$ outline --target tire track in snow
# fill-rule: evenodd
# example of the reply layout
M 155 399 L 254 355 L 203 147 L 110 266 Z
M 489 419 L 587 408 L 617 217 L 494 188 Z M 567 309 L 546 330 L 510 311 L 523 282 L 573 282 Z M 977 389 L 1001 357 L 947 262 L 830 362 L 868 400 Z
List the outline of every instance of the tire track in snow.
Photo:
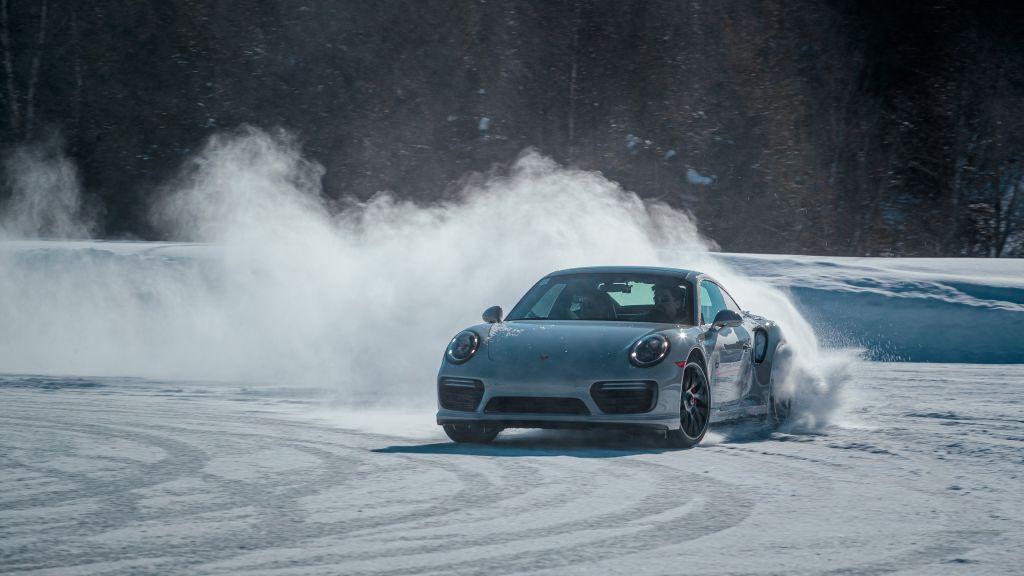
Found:
M 41 395 L 36 391 L 21 391 L 19 416 L 2 415 L 3 429 L 23 436 L 5 447 L 20 473 L 49 474 L 64 484 L 60 491 L 5 502 L 5 512 L 21 514 L 21 522 L 8 528 L 30 538 L 15 549 L 4 549 L 4 572 L 101 564 L 126 546 L 139 558 L 171 557 L 211 572 L 219 566 L 248 570 L 280 566 L 282 550 L 300 543 L 315 549 L 319 541 L 331 549 L 319 558 L 330 565 L 372 566 L 387 557 L 391 572 L 402 572 L 397 564 L 409 562 L 410 570 L 465 566 L 481 561 L 510 570 L 523 564 L 522 549 L 530 552 L 529 565 L 557 565 L 574 561 L 561 551 L 559 542 L 575 534 L 577 553 L 598 556 L 618 553 L 614 542 L 625 532 L 656 546 L 648 535 L 659 530 L 656 517 L 667 514 L 660 495 L 680 480 L 678 474 L 649 464 L 626 460 L 499 458 L 374 453 L 354 446 L 380 438 L 326 433 L 303 424 L 237 413 L 226 419 L 222 410 L 142 395 L 124 403 L 116 394 L 96 398 L 92 389 Z M 310 456 L 316 461 L 296 478 L 289 470 L 255 467 L 245 453 L 276 455 L 284 448 Z M 135 454 L 103 454 L 85 457 L 86 446 L 133 446 Z M 38 523 L 60 509 L 80 511 L 48 530 Z M 306 548 L 284 564 L 311 566 L 318 557 Z M 372 501 L 395 500 L 401 494 L 410 496 L 397 509 L 373 509 Z M 24 450 L 41 441 L 48 448 L 37 462 Z M 722 496 L 712 492 L 699 497 L 696 508 Z M 694 500 L 683 500 L 673 508 L 689 513 Z M 278 559 L 268 564 L 259 559 L 269 549 Z M 440 493 L 422 490 L 424 484 L 444 487 Z M 622 517 L 631 519 L 623 527 L 608 530 Z M 450 557 L 476 556 L 474 561 L 452 562 Z M 619 493 L 623 482 L 632 488 L 629 494 Z M 138 461 L 138 453 L 149 453 L 149 461 Z M 368 513 L 350 509 L 362 502 Z M 348 501 L 338 495 L 356 495 Z
M 830 430 L 821 436 L 749 438 L 683 451 L 605 448 L 600 439 L 542 434 L 523 439 L 514 435 L 486 448 L 436 444 L 328 427 L 296 417 L 270 397 L 238 397 L 236 393 L 179 394 L 138 384 L 67 387 L 0 387 L 0 573 L 98 573 L 437 574 L 466 573 L 563 575 L 617 572 L 746 574 L 832 574 L 973 571 L 1011 574 L 1019 563 L 1020 503 L 1008 497 L 1021 470 L 1021 425 L 1012 414 L 1019 403 L 1000 380 L 1003 396 L 966 395 L 964 382 L 957 382 L 956 419 L 920 416 L 952 412 L 952 407 L 935 405 L 921 368 L 913 374 L 924 391 L 889 393 L 863 414 L 881 419 L 868 427 Z M 869 376 L 862 384 L 900 382 L 886 374 Z
M 290 423 L 274 423 L 275 428 L 285 428 L 271 433 L 251 433 L 244 418 L 231 419 L 239 425 L 233 428 L 218 421 L 224 415 L 216 414 L 216 418 L 197 418 L 194 413 L 184 414 L 174 426 L 161 423 L 172 418 L 154 419 L 152 411 L 109 410 L 119 424 L 86 424 L 74 420 L 67 411 L 53 406 L 22 420 L 7 418 L 4 429 L 13 430 L 20 426 L 38 436 L 40 430 L 81 437 L 83 445 L 93 438 L 98 445 L 116 440 L 159 446 L 167 455 L 163 464 L 173 469 L 162 469 L 162 464 L 129 474 L 122 469 L 116 481 L 91 479 L 95 469 L 84 472 L 61 470 L 63 492 L 70 495 L 85 493 L 106 501 L 104 507 L 90 510 L 90 524 L 101 529 L 100 536 L 115 536 L 119 541 L 130 541 L 138 552 L 156 552 L 138 534 L 169 522 L 203 524 L 211 521 L 211 515 L 253 505 L 272 514 L 250 514 L 260 520 L 262 533 L 275 536 L 274 543 L 313 538 L 325 532 L 338 532 L 385 527 L 393 523 L 421 517 L 432 517 L 457 507 L 457 504 L 479 505 L 487 494 L 502 494 L 501 487 L 492 485 L 486 476 L 468 467 L 458 475 L 446 472 L 453 481 L 460 477 L 482 489 L 474 494 L 459 489 L 455 494 L 444 494 L 442 499 L 396 513 L 370 514 L 335 521 L 310 523 L 310 528 L 296 530 L 298 523 L 312 518 L 309 511 L 295 504 L 322 492 L 324 486 L 335 485 L 347 490 L 347 484 L 381 486 L 380 479 L 397 472 L 416 482 L 423 479 L 407 474 L 407 470 L 386 457 L 376 456 L 362 449 L 354 449 L 335 441 L 281 442 L 290 437 L 288 428 L 306 428 Z M 320 461 L 315 473 L 301 480 L 282 483 L 280 478 L 271 478 L 268 483 L 259 469 L 246 483 L 246 457 L 234 458 L 255 446 L 286 446 L 318 456 Z M 144 497 L 159 497 L 162 485 L 181 492 L 200 491 L 199 514 L 183 513 L 179 501 L 174 510 L 156 510 L 154 515 L 139 509 L 136 502 Z M 7 505 L 18 505 L 28 523 L 33 517 L 29 513 L 33 507 L 51 500 L 55 494 L 47 494 L 42 501 L 27 500 Z M 123 523 L 125 517 L 131 518 L 130 526 L 102 534 L 102 529 L 119 523 L 103 521 L 110 515 Z M 61 549 L 44 554 L 52 559 L 46 564 L 60 565 Z M 224 533 L 248 528 L 246 525 L 227 526 L 233 519 L 223 519 Z M 101 547 L 85 559 L 99 562 L 107 554 Z M 58 421 L 46 421 L 46 413 L 63 412 Z M 210 466 L 220 463 L 221 475 L 211 474 Z M 23 547 L 19 551 L 27 556 L 43 556 Z M 22 460 L 21 469 L 32 469 L 34 464 Z M 258 419 L 250 424 L 267 426 L 267 419 Z M 383 497 L 393 496 L 394 486 L 387 489 Z M 190 542 L 190 553 L 203 552 Z M 133 421 L 146 422 L 137 429 L 132 427 Z M 50 464 L 67 456 L 58 455 L 48 461 Z M 433 465 L 434 470 L 445 471 L 445 465 Z M 63 549 L 64 555 L 77 553 L 77 550 Z M 223 550 L 225 541 L 210 550 Z M 119 496 L 116 502 L 108 498 L 113 493 Z M 51 447 L 59 447 L 60 442 L 50 441 Z M 242 497 L 224 497 L 241 492 Z M 60 540 L 64 534 L 50 534 Z M 233 468 L 239 477 L 231 478 Z M 338 459 L 338 452 L 349 457 Z M 244 549 L 261 546 L 239 546 Z

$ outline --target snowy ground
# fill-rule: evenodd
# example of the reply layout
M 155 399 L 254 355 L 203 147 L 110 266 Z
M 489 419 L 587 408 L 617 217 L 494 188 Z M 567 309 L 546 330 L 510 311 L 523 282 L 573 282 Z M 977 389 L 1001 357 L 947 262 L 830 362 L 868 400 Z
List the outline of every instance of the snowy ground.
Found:
M 459 223 L 495 222 L 470 210 L 463 218 L 426 218 L 418 211 L 404 235 L 378 222 L 353 239 L 324 224 L 324 234 L 279 235 L 254 245 L 247 235 L 223 245 L 85 241 L 0 241 L 0 574 L 654 574 L 1019 574 L 1024 559 L 1024 365 L 1024 262 L 1009 260 L 923 260 L 710 254 L 695 240 L 665 246 L 640 234 L 624 243 L 622 219 L 602 219 L 577 239 L 558 236 L 557 222 L 537 228 L 558 251 L 523 246 L 518 224 L 492 248 L 491 267 L 466 250 Z M 692 267 L 717 274 L 744 306 L 781 322 L 808 378 L 794 426 L 768 435 L 755 422 L 715 429 L 699 447 L 679 452 L 615 433 L 512 431 L 488 447 L 454 446 L 434 423 L 434 378 L 445 343 L 490 303 L 509 307 L 539 275 L 599 253 L 609 262 Z M 862 349 L 868 358 L 926 360 L 934 363 L 864 362 L 842 347 Z
M 719 429 L 698 449 L 670 452 L 614 433 L 520 432 L 505 434 L 491 447 L 451 445 L 431 422 L 432 413 L 348 413 L 324 408 L 319 391 L 106 378 L 4 376 L 0 382 L 0 573 L 8 574 L 618 574 L 1020 574 L 1024 536 L 1024 365 L 857 363 L 848 388 L 852 410 L 820 434 L 765 434 L 752 424 Z

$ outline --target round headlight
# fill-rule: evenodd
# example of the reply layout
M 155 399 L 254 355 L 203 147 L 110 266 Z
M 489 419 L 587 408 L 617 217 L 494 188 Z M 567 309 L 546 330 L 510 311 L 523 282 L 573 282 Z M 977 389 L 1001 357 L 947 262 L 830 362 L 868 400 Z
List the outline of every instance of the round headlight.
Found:
M 630 351 L 629 357 L 631 362 L 638 367 L 647 367 L 652 366 L 663 360 L 668 355 L 670 348 L 670 343 L 667 338 L 659 334 L 652 334 L 641 339 L 634 344 Z
M 449 344 L 446 353 L 446 357 L 448 361 L 454 364 L 460 364 L 465 362 L 472 358 L 478 349 L 480 340 L 479 336 L 475 332 L 468 330 L 464 330 L 455 336 Z

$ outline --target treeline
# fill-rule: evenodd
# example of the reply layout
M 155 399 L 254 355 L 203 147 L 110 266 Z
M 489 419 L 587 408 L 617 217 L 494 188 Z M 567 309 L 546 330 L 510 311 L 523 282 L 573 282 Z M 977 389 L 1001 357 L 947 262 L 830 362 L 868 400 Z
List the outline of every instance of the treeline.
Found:
M 0 0 L 0 140 L 9 148 L 59 132 L 80 169 L 86 194 L 105 207 L 104 234 L 153 237 L 144 217 L 149 197 L 211 133 L 247 124 L 296 132 L 307 155 L 325 166 L 325 195 L 365 198 L 382 189 L 429 203 L 451 192 L 466 174 L 509 162 L 528 146 L 569 165 L 602 172 L 631 191 L 693 211 L 705 233 L 727 251 L 847 255 L 1024 256 L 1024 46 L 1019 37 L 1024 9 L 1001 3 L 774 0 L 626 1 L 208 0 L 129 1 Z

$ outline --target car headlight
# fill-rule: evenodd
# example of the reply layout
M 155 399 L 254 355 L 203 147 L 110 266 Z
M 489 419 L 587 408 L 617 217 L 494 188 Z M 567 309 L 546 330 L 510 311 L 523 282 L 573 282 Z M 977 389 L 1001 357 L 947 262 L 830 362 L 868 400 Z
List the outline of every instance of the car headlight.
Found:
M 659 334 L 652 334 L 637 341 L 633 346 L 630 351 L 629 357 L 631 362 L 638 367 L 647 367 L 652 366 L 663 360 L 668 355 L 670 348 L 670 342 L 666 337 Z
M 454 364 L 460 364 L 465 362 L 472 358 L 479 348 L 480 338 L 476 333 L 470 330 L 464 330 L 455 336 L 448 345 L 446 352 L 446 357 L 448 361 Z

